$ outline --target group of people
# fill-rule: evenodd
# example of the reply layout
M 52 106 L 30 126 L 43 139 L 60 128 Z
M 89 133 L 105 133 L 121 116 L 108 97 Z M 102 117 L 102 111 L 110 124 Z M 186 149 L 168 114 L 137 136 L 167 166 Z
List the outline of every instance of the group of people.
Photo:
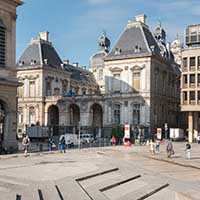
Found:
M 157 139 L 156 142 L 153 142 L 151 139 L 149 144 L 150 150 L 150 151 L 152 154 L 159 153 L 160 151 L 160 145 L 161 141 Z M 175 152 L 173 148 L 173 144 L 171 139 L 167 141 L 166 148 L 166 153 L 168 158 L 172 157 L 170 156 L 176 153 Z M 188 141 L 186 144 L 185 151 L 185 155 L 186 159 L 190 159 L 191 157 L 191 145 Z

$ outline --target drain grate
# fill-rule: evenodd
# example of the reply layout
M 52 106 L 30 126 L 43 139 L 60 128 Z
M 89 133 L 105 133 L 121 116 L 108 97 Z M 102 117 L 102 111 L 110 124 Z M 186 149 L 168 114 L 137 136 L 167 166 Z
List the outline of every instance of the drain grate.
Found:
M 141 175 L 137 175 L 137 176 L 132 177 L 128 179 L 115 183 L 106 187 L 100 189 L 101 192 L 103 192 L 118 186 L 126 183 L 141 177 Z
M 169 186 L 169 184 L 167 184 L 160 186 L 160 187 L 155 189 L 155 190 L 152 191 L 137 199 L 138 200 L 144 200 L 156 193 Z

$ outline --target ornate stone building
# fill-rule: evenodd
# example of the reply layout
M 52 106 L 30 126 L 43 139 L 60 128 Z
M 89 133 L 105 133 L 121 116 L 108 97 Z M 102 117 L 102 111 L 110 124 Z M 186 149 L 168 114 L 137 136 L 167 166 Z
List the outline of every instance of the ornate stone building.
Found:
M 22 86 L 18 88 L 18 134 L 21 134 L 25 132 L 27 126 L 35 125 L 46 126 L 54 126 L 70 124 L 72 123 L 72 117 L 79 121 L 79 116 L 74 116 L 72 111 L 78 108 L 74 106 L 65 107 L 68 105 L 59 102 L 63 96 L 77 96 L 87 94 L 91 95 L 98 92 L 98 87 L 91 73 L 83 68 L 78 67 L 78 62 L 73 65 L 69 64 L 69 61 L 62 61 L 53 46 L 49 39 L 49 32 L 41 32 L 40 37 L 36 39 L 32 39 L 30 43 L 20 58 L 17 64 L 17 75 L 18 81 L 22 83 Z
M 179 97 L 179 79 L 180 71 L 178 66 L 174 61 L 169 45 L 166 44 L 166 34 L 159 23 L 154 33 L 152 34 L 146 22 L 146 15 L 138 15 L 135 22 L 129 21 L 124 31 L 123 31 L 115 45 L 109 53 L 107 50 L 110 44 L 105 36 L 102 36 L 99 41 L 100 50 L 90 60 L 90 70 L 92 71 L 104 94 L 103 102 L 99 100 L 99 104 L 102 108 L 103 112 L 103 126 L 112 126 L 116 124 L 129 124 L 133 127 L 144 127 L 147 132 L 153 133 L 157 127 L 163 128 L 165 123 L 167 123 L 169 127 L 178 127 Z M 106 50 L 103 52 L 103 48 Z
M 18 63 L 17 79 L 25 84 L 18 90 L 19 100 L 19 127 L 38 122 L 43 125 L 55 124 L 69 126 L 81 126 L 82 131 L 90 129 L 94 134 L 109 134 L 110 130 L 113 126 L 119 125 L 130 124 L 132 130 L 141 129 L 147 138 L 149 134 L 154 134 L 156 127 L 163 128 L 165 123 L 170 127 L 177 127 L 178 122 L 179 102 L 179 81 L 180 71 L 178 66 L 174 61 L 169 45 L 166 44 L 166 35 L 160 23 L 153 34 L 146 23 L 146 15 L 138 15 L 135 22 L 129 21 L 127 25 L 114 46 L 110 51 L 110 42 L 105 33 L 99 38 L 99 50 L 90 59 L 90 71 L 64 63 L 59 58 L 48 39 L 47 33 L 42 33 L 39 39 L 32 40 L 29 46 L 23 54 Z M 71 87 L 73 95 L 65 95 L 66 91 L 69 92 Z M 25 128 L 19 128 L 22 132 Z
M 19 85 L 16 78 L 16 68 L 15 59 L 16 43 L 15 45 L 16 37 L 16 7 L 22 5 L 22 2 L 19 0 L 0 0 L 0 152 L 2 147 L 8 149 L 13 150 L 17 148 L 16 134 L 16 115 L 17 101 L 16 97 L 17 91 L 17 86 Z
M 199 24 L 197 25 L 191 25 L 186 28 L 186 44 L 188 48 L 183 49 L 182 52 L 182 61 L 181 90 L 181 111 L 182 111 L 188 115 L 188 134 L 189 142 L 192 142 L 197 139 L 198 134 L 200 129 L 199 125 L 200 123 L 200 114 L 199 116 L 200 108 L 200 26 Z

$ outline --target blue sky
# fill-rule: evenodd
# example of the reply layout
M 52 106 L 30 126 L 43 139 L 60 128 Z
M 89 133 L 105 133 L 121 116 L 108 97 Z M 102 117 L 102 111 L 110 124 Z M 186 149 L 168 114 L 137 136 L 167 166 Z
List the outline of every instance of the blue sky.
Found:
M 178 33 L 183 41 L 185 27 L 190 24 L 200 23 L 200 0 L 56 0 L 24 0 L 24 5 L 18 8 L 17 29 L 17 40 L 16 44 L 17 52 L 17 60 L 27 46 L 31 38 L 35 38 L 38 37 L 38 32 L 46 30 L 50 32 L 50 41 L 52 41 L 55 48 L 62 59 L 69 59 L 71 63 L 78 62 L 82 65 L 88 66 L 90 56 L 96 52 L 98 48 L 98 38 L 101 34 L 102 30 L 106 30 L 107 34 L 111 41 L 111 47 L 113 46 L 122 31 L 126 25 L 128 20 L 135 21 L 135 15 L 143 13 L 147 15 L 147 23 L 153 31 L 159 19 L 161 21 L 163 26 L 167 33 L 167 41 L 172 41 Z

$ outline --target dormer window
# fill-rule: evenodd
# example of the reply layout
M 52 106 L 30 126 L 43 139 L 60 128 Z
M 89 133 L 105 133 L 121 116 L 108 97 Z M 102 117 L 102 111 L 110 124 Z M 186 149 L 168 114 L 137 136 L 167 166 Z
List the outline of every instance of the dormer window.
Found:
M 116 48 L 115 51 L 115 55 L 120 55 L 122 51 L 120 48 Z
M 2 20 L 0 18 L 0 67 L 5 67 L 6 63 L 5 64 L 6 52 L 6 28 Z
M 141 46 L 140 48 L 137 44 L 134 49 L 135 54 L 136 53 L 140 53 L 141 51 Z

